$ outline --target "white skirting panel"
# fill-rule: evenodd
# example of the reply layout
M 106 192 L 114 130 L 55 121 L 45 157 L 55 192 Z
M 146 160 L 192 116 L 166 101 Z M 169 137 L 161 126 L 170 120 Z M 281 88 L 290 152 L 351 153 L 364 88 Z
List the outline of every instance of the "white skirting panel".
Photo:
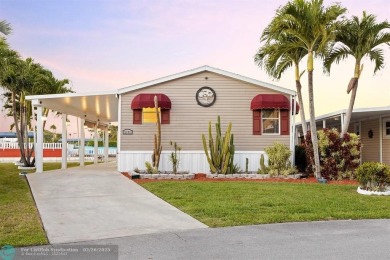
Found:
M 121 151 L 117 154 L 118 170 L 120 172 L 127 172 L 132 171 L 136 168 L 141 170 L 145 170 L 145 162 L 147 161 L 152 162 L 152 152 L 144 151 Z M 203 151 L 182 151 L 180 154 L 180 158 L 179 171 L 188 171 L 191 173 L 210 173 L 208 161 Z M 248 171 L 257 171 L 260 166 L 260 160 L 261 154 L 264 154 L 266 165 L 267 163 L 267 156 L 264 151 L 236 151 L 234 157 L 234 163 L 240 167 L 242 171 L 245 171 L 246 165 L 246 158 L 248 158 Z M 172 164 L 169 159 L 171 152 L 169 151 L 163 151 L 161 157 L 159 170 L 164 171 L 172 171 Z

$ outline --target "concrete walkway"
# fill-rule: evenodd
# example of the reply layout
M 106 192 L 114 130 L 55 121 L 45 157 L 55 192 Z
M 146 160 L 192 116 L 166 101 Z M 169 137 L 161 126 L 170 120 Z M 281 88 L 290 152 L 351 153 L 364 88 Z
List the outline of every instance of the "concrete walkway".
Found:
M 128 179 L 116 171 L 114 163 L 71 168 L 64 170 L 58 170 L 41 173 L 28 174 L 27 177 L 50 243 L 54 244 L 93 240 L 163 232 L 174 232 L 192 229 L 206 228 L 207 226 L 198 221 L 162 200 Z

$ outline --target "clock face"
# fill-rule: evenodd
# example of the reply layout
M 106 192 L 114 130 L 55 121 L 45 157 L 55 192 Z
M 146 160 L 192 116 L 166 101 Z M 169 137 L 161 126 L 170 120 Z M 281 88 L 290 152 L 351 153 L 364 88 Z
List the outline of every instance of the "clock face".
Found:
M 216 100 L 216 94 L 214 90 L 212 88 L 208 87 L 202 87 L 197 91 L 196 96 L 197 103 L 201 106 L 206 107 L 212 106 Z

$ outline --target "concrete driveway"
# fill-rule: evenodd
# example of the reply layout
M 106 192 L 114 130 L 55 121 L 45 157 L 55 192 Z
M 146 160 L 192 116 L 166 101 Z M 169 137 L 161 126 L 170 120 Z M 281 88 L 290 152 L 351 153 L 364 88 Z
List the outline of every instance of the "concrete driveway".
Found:
M 192 229 L 206 228 L 207 226 L 198 221 L 157 197 L 125 177 L 116 171 L 115 163 L 102 164 L 86 166 L 26 175 L 50 243 L 54 244 L 93 240 L 163 232 L 174 232 Z

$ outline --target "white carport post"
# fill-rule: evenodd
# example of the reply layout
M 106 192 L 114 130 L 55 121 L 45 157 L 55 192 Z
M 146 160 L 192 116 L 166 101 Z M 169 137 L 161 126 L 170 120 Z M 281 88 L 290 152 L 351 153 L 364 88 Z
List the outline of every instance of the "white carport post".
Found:
M 94 127 L 94 164 L 98 164 L 98 130 L 97 132 L 98 127 L 97 122 Z
M 61 169 L 67 169 L 67 129 L 66 120 L 67 116 L 66 114 L 62 114 L 62 154 Z
M 85 121 L 86 120 L 82 119 L 80 121 L 80 135 L 79 152 L 79 160 L 80 166 L 84 166 L 85 164 L 85 130 L 84 125 Z
M 104 145 L 104 162 L 106 163 L 108 162 L 108 158 L 109 142 L 109 134 L 108 127 L 105 127 L 104 132 L 104 142 L 105 140 Z
M 34 105 L 36 108 L 37 119 L 36 124 L 37 132 L 36 137 L 37 137 L 36 141 L 35 154 L 35 158 L 36 172 L 38 173 L 42 173 L 43 171 L 43 134 L 42 113 L 42 107 L 39 101 L 40 100 L 35 100 Z
M 296 96 L 294 96 L 290 95 L 290 108 L 291 108 L 289 112 L 290 120 L 290 145 L 291 157 L 291 161 L 292 165 L 295 165 L 295 133 L 296 129 L 295 124 L 296 103 Z

